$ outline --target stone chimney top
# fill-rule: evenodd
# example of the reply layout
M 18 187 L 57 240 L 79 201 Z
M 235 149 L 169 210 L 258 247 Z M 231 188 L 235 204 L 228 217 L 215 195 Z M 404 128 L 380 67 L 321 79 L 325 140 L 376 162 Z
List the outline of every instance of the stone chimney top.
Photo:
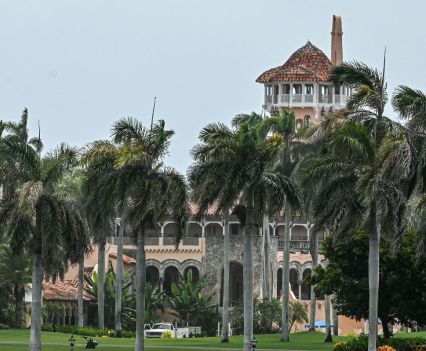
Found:
M 332 29 L 331 36 L 331 55 L 330 60 L 333 66 L 343 64 L 343 49 L 342 38 L 343 34 L 342 29 L 342 21 L 340 16 L 333 15 Z

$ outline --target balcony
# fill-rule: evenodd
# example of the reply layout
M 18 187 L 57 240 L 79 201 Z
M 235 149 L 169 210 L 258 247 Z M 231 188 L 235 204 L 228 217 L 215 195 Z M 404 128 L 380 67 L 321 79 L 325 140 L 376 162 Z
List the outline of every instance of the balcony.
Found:
M 162 237 L 157 236 L 155 237 L 145 237 L 145 246 L 176 246 L 176 237 Z M 199 246 L 200 242 L 200 236 L 187 236 L 182 239 L 180 246 Z M 123 237 L 123 245 L 128 246 L 135 245 L 133 237 Z M 118 237 L 110 237 L 108 242 L 114 245 L 118 244 Z
M 314 99 L 314 96 L 311 94 L 308 94 L 304 95 L 304 101 L 307 103 L 313 103 Z
M 296 103 L 300 103 L 302 102 L 302 98 L 303 94 L 293 94 L 292 97 L 292 102 Z
M 319 97 L 319 103 L 323 103 L 330 104 L 333 102 L 332 97 L 331 95 L 327 94 L 320 94 Z
M 272 104 L 272 95 L 266 95 L 265 98 L 265 104 Z
M 308 251 L 309 253 L 310 247 L 310 241 L 308 240 L 303 240 L 291 239 L 290 242 L 290 250 L 295 251 Z M 281 251 L 284 249 L 284 240 L 278 240 L 278 250 Z M 322 245 L 322 241 L 318 241 L 318 249 L 320 250 Z
M 288 94 L 281 94 L 280 97 L 280 102 L 283 103 L 288 103 L 290 100 L 290 95 Z

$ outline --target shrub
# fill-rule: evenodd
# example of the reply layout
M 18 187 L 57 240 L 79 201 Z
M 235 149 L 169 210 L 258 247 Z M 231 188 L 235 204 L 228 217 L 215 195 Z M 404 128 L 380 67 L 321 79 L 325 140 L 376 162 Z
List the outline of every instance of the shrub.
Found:
M 385 344 L 390 346 L 394 349 L 398 351 L 416 351 L 419 347 L 421 351 L 421 347 L 426 348 L 426 339 L 424 338 L 405 338 L 393 337 L 388 340 L 386 340 L 380 339 L 382 345 L 386 345 Z
M 123 338 L 134 338 L 136 333 L 134 331 L 122 330 L 121 334 Z
M 0 330 L 3 329 L 3 330 L 6 329 L 10 329 L 9 325 L 4 324 L 0 323 Z
M 334 345 L 333 350 L 334 351 L 346 351 L 346 343 L 342 342 L 338 342 Z
M 377 347 L 377 351 L 397 351 L 394 348 L 388 345 L 384 345 Z
M 377 343 L 377 351 L 426 351 L 426 338 L 405 338 L 393 337 L 387 340 L 382 338 L 378 338 Z M 368 338 L 366 335 L 362 335 L 356 338 L 349 341 L 344 345 L 340 345 L 344 343 L 337 343 L 334 348 L 334 351 L 366 351 L 368 348 Z
M 53 327 L 51 323 L 44 323 L 42 326 L 42 331 L 52 332 L 54 331 Z
M 114 331 L 107 329 L 100 329 L 92 327 L 80 327 L 68 325 L 53 325 L 49 323 L 42 325 L 42 330 L 47 331 L 53 331 L 70 334 L 86 336 L 91 337 L 109 337 L 114 335 Z M 125 338 L 130 338 L 135 337 L 135 332 L 123 330 L 121 334 Z
M 163 332 L 161 336 L 161 338 L 174 338 L 174 334 L 171 330 L 167 330 Z

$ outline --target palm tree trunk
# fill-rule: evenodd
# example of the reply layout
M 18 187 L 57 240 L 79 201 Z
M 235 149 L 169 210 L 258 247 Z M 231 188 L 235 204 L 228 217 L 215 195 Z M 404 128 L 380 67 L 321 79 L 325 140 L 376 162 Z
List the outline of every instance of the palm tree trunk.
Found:
M 290 249 L 290 234 L 291 218 L 292 212 L 290 203 L 287 200 L 285 211 L 285 231 L 284 244 L 283 259 L 282 282 L 282 332 L 281 341 L 285 342 L 289 342 L 289 283 Z
M 229 252 L 230 248 L 229 237 L 229 211 L 226 207 L 223 211 L 224 225 L 224 267 L 223 290 L 223 300 L 222 323 L 222 329 L 221 342 L 224 343 L 229 342 L 229 267 Z
M 124 219 L 124 215 L 122 215 L 119 229 L 119 233 L 117 245 L 117 250 L 116 273 L 116 284 L 115 288 L 116 292 L 115 301 L 115 337 L 121 337 L 121 332 L 122 328 L 121 321 L 122 285 L 123 269 L 123 240 L 125 224 Z
M 145 246 L 143 229 L 141 226 L 138 228 L 137 245 L 136 270 L 136 338 L 135 351 L 144 351 L 144 335 L 145 313 L 145 283 L 146 279 L 145 260 Z
M 24 301 L 25 293 L 25 287 L 15 284 L 14 288 L 15 306 L 15 328 L 22 328 L 23 326 Z
M 41 327 L 42 317 L 41 313 L 42 297 L 42 286 L 43 276 L 42 257 L 41 253 L 35 253 L 33 257 L 32 284 L 32 292 L 31 315 L 31 321 L 30 342 L 29 347 L 30 351 L 41 351 Z
M 253 269 L 252 246 L 252 226 L 250 225 L 244 228 L 244 251 L 243 260 L 244 264 L 243 275 L 243 283 L 244 317 L 244 351 L 252 351 L 253 329 L 253 279 Z M 249 221 L 250 219 L 251 214 L 249 214 Z
M 379 282 L 379 254 L 380 234 L 381 228 L 379 216 L 375 207 L 374 214 L 371 219 L 372 223 L 372 229 L 369 234 L 369 259 L 368 263 L 369 273 L 369 322 L 368 351 L 375 351 L 377 342 L 378 314 L 378 304 Z
M 84 254 L 80 260 L 79 259 L 78 276 L 78 326 L 83 328 L 84 324 L 83 305 L 83 289 L 84 269 Z
M 330 297 L 329 295 L 325 295 L 325 315 L 326 329 L 326 333 L 325 342 L 332 342 L 331 323 L 331 317 L 330 319 L 331 309 Z
M 264 215 L 263 218 L 262 228 L 263 234 L 263 242 L 264 246 L 263 248 L 264 252 L 263 265 L 263 299 L 271 300 L 270 272 L 270 236 L 269 219 L 269 215 Z
M 315 331 L 316 308 L 316 303 L 315 286 L 311 284 L 311 290 L 310 311 L 310 322 L 309 331 Z M 313 243 L 313 247 L 311 251 L 312 261 L 312 274 L 314 274 L 314 270 L 315 270 L 318 264 L 318 236 L 317 234 L 314 230 L 312 234 L 314 236 L 313 240 L 311 242 Z
M 98 311 L 98 329 L 104 329 L 105 325 L 104 309 L 105 303 L 104 291 L 105 283 L 105 240 L 99 244 L 98 261 L 98 285 L 97 289 Z

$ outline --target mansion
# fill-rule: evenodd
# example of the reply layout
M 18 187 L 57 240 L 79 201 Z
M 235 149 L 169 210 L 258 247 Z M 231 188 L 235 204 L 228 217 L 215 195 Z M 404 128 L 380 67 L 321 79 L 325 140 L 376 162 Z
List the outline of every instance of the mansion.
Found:
M 285 110 L 295 112 L 297 128 L 308 126 L 319 122 L 324 114 L 344 107 L 347 99 L 352 93 L 350 89 L 344 86 L 334 86 L 327 81 L 331 67 L 343 63 L 342 25 L 340 17 L 334 15 L 331 36 L 331 53 L 329 57 L 309 41 L 293 53 L 283 65 L 265 71 L 255 81 L 264 85 L 264 96 L 263 109 L 272 115 Z M 219 309 L 222 304 L 223 286 L 223 242 L 224 232 L 223 219 L 212 210 L 200 220 L 195 219 L 196 206 L 192 206 L 193 218 L 189 223 L 188 232 L 176 249 L 175 240 L 176 226 L 173 221 L 165 221 L 146 233 L 146 276 L 148 282 L 159 283 L 164 292 L 170 291 L 172 283 L 191 269 L 195 280 L 202 276 L 208 281 L 208 289 L 215 293 L 215 303 Z M 309 300 L 311 296 L 311 288 L 306 282 L 306 278 L 311 275 L 312 263 L 310 252 L 310 238 L 314 225 L 309 219 L 302 216 L 294 217 L 291 224 L 290 259 L 291 300 L 301 300 L 309 310 Z M 253 237 L 254 283 L 254 295 L 262 298 L 266 288 L 272 297 L 279 299 L 281 295 L 283 254 L 285 225 L 283 217 L 270 218 L 270 243 L 269 247 L 271 260 L 269 287 L 263 287 L 263 276 L 264 238 L 261 232 Z M 59 302 L 64 312 L 64 323 L 72 324 L 77 322 L 77 286 L 76 281 L 77 267 L 67 272 L 64 282 L 44 283 L 44 300 Z M 230 225 L 230 303 L 231 307 L 243 299 L 243 249 L 242 230 L 236 217 L 231 216 Z M 124 237 L 124 271 L 135 269 L 136 249 L 130 237 Z M 117 237 L 109 237 L 106 247 L 106 270 L 110 264 L 115 268 L 117 256 Z M 363 323 L 350 320 L 344 317 L 339 317 L 339 332 L 345 334 L 350 331 L 360 332 L 363 328 Z M 90 273 L 98 269 L 98 253 L 96 248 L 85 260 L 85 271 Z M 87 320 L 89 321 L 97 314 L 90 311 L 90 305 L 96 305 L 90 296 L 85 294 Z M 324 301 L 319 300 L 316 304 L 316 320 L 324 319 Z M 298 326 L 298 330 L 304 330 L 304 326 Z M 319 248 L 323 239 L 320 234 Z

